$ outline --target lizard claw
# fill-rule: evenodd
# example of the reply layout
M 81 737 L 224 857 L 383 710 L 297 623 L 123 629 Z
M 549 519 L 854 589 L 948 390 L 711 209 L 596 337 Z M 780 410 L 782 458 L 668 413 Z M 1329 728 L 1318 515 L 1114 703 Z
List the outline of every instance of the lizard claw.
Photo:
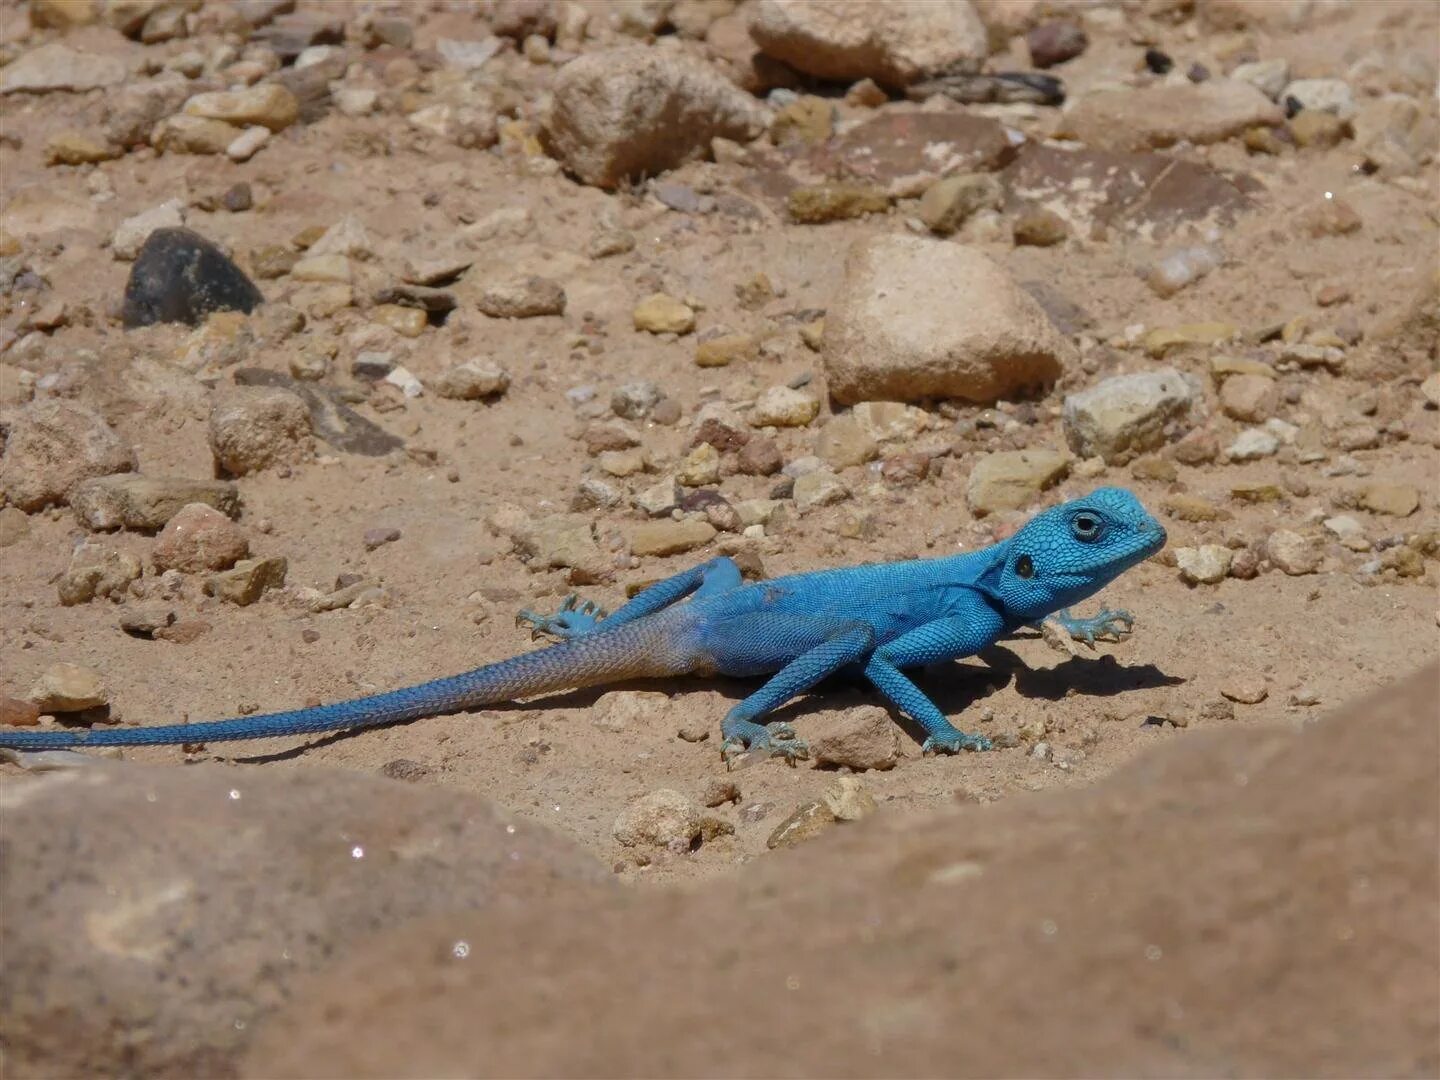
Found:
M 1070 615 L 1067 609 L 1057 613 L 1053 618 L 1074 640 L 1083 642 L 1093 650 L 1098 639 L 1108 638 L 1115 641 L 1122 641 L 1132 633 L 1135 619 L 1127 610 L 1114 610 L 1106 608 L 1091 618 L 1078 618 Z
M 922 753 L 954 754 L 964 750 L 979 752 L 992 749 L 991 739 L 982 735 L 969 735 L 952 728 L 950 732 L 929 735 L 922 746 Z
M 793 766 L 797 761 L 808 759 L 810 751 L 806 742 L 796 737 L 792 727 L 785 723 L 777 723 L 766 726 L 747 724 L 741 730 L 727 736 L 721 744 L 722 755 L 728 767 L 737 768 L 739 759 L 752 754 L 756 757 L 780 757 Z
M 564 599 L 556 613 L 550 616 L 541 615 L 528 609 L 521 610 L 516 617 L 517 626 L 530 625 L 532 640 L 544 636 L 563 641 L 592 632 L 609 613 L 604 608 L 592 601 L 583 599 L 574 593 Z

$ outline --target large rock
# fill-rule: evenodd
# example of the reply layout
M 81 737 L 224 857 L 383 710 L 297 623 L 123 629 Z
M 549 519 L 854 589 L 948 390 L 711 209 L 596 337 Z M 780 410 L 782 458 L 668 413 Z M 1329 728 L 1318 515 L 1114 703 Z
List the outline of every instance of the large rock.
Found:
M 826 318 L 822 350 L 830 394 L 843 404 L 875 399 L 904 400 L 949 396 L 984 403 L 1033 391 L 1057 379 L 1073 351 L 1049 321 L 1039 304 L 993 261 L 973 249 L 918 237 L 887 235 L 857 241 L 848 254 L 844 283 Z
M 201 502 L 233 518 L 239 513 L 240 501 L 237 486 L 228 481 L 133 475 L 115 475 L 83 481 L 70 493 L 70 504 L 80 521 L 88 528 L 96 530 L 127 529 L 141 531 L 158 531 L 185 505 Z
M 1173 368 L 1108 378 L 1089 390 L 1067 396 L 1063 404 L 1063 423 L 1070 448 L 1083 457 L 1101 456 L 1108 464 L 1123 463 L 1136 455 L 1159 447 L 1180 434 L 1194 403 L 1195 391 L 1187 379 Z
M 1283 123 L 1284 111 L 1251 84 L 1219 78 L 1200 83 L 1159 84 L 1145 89 L 1103 90 L 1082 97 L 1063 115 L 1057 135 L 1075 139 L 1093 148 L 1128 151 L 1163 148 L 1185 140 L 1198 145 L 1219 142 L 1252 127 Z
M 4 442 L 4 455 L 0 459 L 0 493 L 23 510 L 32 511 L 54 504 L 63 504 L 81 482 L 92 477 L 132 471 L 138 466 L 134 449 L 95 411 L 64 400 L 46 400 L 30 405 L 10 421 Z
M 79 52 L 62 44 L 52 42 L 26 52 L 0 71 L 0 94 L 19 92 L 42 93 L 57 91 L 81 92 L 109 87 L 125 81 L 128 66 L 120 58 Z
M 607 872 L 567 841 L 502 814 L 488 803 L 457 792 L 311 768 L 298 772 L 200 765 L 182 769 L 100 764 L 7 784 L 0 794 L 4 860 L 0 862 L 0 947 L 6 959 L 0 979 L 0 1037 L 6 1048 L 7 1075 L 231 1076 L 237 1073 L 236 1053 L 249 1041 L 256 1020 L 287 1005 L 294 980 L 375 931 L 432 913 L 531 900 L 563 880 L 601 884 Z M 447 946 L 457 962 L 466 955 L 458 941 Z M 490 946 L 474 941 L 476 959 Z
M 209 441 L 218 468 L 228 476 L 241 476 L 258 471 L 274 464 L 295 462 L 307 456 L 310 448 L 311 418 L 304 399 L 288 390 L 277 387 L 244 387 L 231 388 L 216 403 L 209 416 Z
M 764 53 L 802 72 L 822 79 L 852 81 L 868 78 L 889 86 L 903 86 L 958 63 L 984 60 L 988 52 L 987 31 L 969 0 L 890 0 L 879 4 L 863 0 L 761 0 L 752 7 L 750 34 Z
M 768 123 L 766 110 L 712 67 L 700 60 L 640 46 L 585 54 L 563 67 L 556 79 L 552 105 L 542 133 L 547 149 L 584 183 L 611 188 L 630 177 L 657 174 L 690 160 L 708 155 L 713 137 L 747 141 L 761 133 Z
M 262 1031 L 244 1072 L 260 1077 L 522 1075 L 810 1076 L 1293 1075 L 1433 1075 L 1440 1043 L 1440 938 L 1435 934 L 1440 824 L 1434 696 L 1440 668 L 1434 665 L 1382 695 L 1315 724 L 1187 733 L 1096 785 L 919 815 L 889 802 L 868 819 L 684 895 L 661 889 L 615 898 L 570 894 L 394 931 L 309 983 Z M 714 1025 L 716 1002 L 733 1002 L 785 1024 Z M 487 942 L 484 959 L 461 965 L 449 951 L 455 940 Z M 983 1018 L 984 1033 L 957 1037 L 956 1017 Z

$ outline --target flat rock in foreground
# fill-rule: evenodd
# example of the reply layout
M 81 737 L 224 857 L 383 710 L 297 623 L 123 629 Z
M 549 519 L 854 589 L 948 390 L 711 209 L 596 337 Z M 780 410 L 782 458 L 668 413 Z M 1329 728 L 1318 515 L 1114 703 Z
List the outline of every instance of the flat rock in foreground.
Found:
M 424 915 L 500 902 L 528 902 L 564 879 L 598 883 L 609 876 L 591 857 L 551 833 L 509 820 L 489 803 L 456 793 L 334 771 L 202 766 L 161 768 L 98 763 L 91 767 L 49 773 L 0 788 L 0 954 L 0 1034 L 8 1076 L 234 1076 L 236 1054 L 249 1038 L 254 1020 L 286 1004 L 292 979 L 351 947 L 358 938 Z
M 451 918 L 392 934 L 307 988 L 258 1038 L 247 1076 L 538 1076 L 1433 1075 L 1440 1066 L 1440 949 L 1436 908 L 1440 805 L 1435 689 L 1440 669 L 1433 665 L 1397 687 L 1300 731 L 1192 733 L 1091 789 L 959 808 L 924 821 L 884 812 L 759 865 L 746 877 L 698 894 L 569 898 Z M 457 939 L 492 943 L 486 954 L 458 964 L 445 947 Z
M 841 403 L 945 397 L 985 403 L 1025 394 L 1056 380 L 1073 353 L 1070 345 L 1053 326 L 1038 303 L 990 258 L 964 246 L 902 235 L 887 235 L 857 241 L 850 250 L 841 291 L 827 316 L 822 351 L 830 394 Z

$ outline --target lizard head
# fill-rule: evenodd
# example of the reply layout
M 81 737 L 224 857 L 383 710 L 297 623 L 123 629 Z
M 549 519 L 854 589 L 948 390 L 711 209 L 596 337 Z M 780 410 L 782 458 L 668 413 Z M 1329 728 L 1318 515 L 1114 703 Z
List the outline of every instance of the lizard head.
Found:
M 1128 569 L 1161 550 L 1166 540 L 1166 532 L 1131 493 L 1121 488 L 1099 488 L 1088 495 L 1041 512 L 1022 527 L 998 550 L 1001 557 L 985 574 L 986 589 L 1002 603 L 1009 615 L 1026 620 L 1040 619 L 1093 594 Z

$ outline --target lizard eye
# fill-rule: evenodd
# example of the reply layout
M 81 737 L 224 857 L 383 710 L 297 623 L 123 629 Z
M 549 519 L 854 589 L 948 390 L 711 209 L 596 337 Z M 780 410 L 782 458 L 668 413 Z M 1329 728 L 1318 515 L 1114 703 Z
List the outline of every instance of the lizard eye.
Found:
M 1033 561 L 1029 555 L 1021 555 L 1017 560 L 1014 568 L 1015 572 L 1020 578 L 1028 580 L 1034 576 L 1035 570 Z
M 1094 515 L 1086 513 L 1080 513 L 1072 520 L 1072 530 L 1077 538 L 1082 541 L 1092 541 L 1098 537 L 1100 530 L 1100 522 Z

